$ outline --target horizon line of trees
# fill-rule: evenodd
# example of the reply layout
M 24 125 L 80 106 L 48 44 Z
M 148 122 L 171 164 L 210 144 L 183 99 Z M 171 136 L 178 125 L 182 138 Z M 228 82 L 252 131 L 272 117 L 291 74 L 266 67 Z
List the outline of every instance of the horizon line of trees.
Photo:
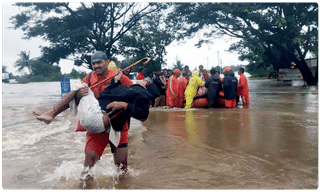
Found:
M 122 55 L 131 63 L 146 56 L 152 57 L 152 61 L 146 67 L 147 71 L 156 71 L 166 66 L 164 58 L 166 47 L 175 40 L 186 40 L 195 36 L 199 37 L 199 41 L 195 46 L 201 47 L 204 43 L 213 43 L 214 39 L 220 38 L 224 35 L 240 40 L 230 46 L 229 51 L 239 53 L 241 61 L 248 61 L 247 71 L 255 72 L 259 75 L 268 75 L 269 71 L 276 71 L 280 68 L 289 68 L 293 61 L 308 85 L 315 85 L 318 81 L 318 71 L 313 75 L 305 60 L 307 53 L 311 53 L 314 57 L 318 58 L 318 3 L 312 3 L 183 3 L 78 3 L 79 6 L 73 6 L 69 3 L 16 3 L 21 9 L 20 13 L 11 18 L 14 28 L 24 30 L 24 38 L 42 37 L 51 44 L 41 47 L 42 55 L 38 63 L 43 69 L 58 70 L 59 59 L 73 59 L 75 65 L 91 68 L 90 57 L 94 50 L 104 50 L 113 61 L 116 55 Z

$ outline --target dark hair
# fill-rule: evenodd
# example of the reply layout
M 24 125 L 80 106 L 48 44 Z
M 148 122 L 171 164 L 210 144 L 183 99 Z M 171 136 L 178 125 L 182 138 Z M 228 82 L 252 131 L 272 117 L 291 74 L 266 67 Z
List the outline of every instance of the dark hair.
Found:
M 245 68 L 239 68 L 239 72 L 240 70 L 243 74 L 245 70 L 243 69 Z
M 216 70 L 215 69 L 211 69 L 210 72 L 211 76 L 212 75 L 216 74 Z
M 108 57 L 105 52 L 101 51 L 96 51 L 92 54 L 91 59 L 91 61 L 96 60 L 107 60 L 108 58 Z

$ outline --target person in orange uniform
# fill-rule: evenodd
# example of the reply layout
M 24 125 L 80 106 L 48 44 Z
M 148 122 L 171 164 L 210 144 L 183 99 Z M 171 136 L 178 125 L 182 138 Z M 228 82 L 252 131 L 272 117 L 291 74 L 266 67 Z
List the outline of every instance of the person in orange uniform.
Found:
M 87 140 L 85 150 L 85 157 L 84 166 L 90 168 L 99 160 L 102 155 L 105 148 L 109 143 L 109 135 L 107 132 L 99 133 L 95 133 L 87 132 Z M 116 74 L 116 70 L 110 69 L 109 71 L 108 66 L 110 61 L 105 53 L 101 51 L 96 51 L 91 58 L 91 63 L 93 72 L 85 77 L 82 81 L 90 86 L 102 81 L 103 80 Z M 127 147 L 128 139 L 128 133 L 130 121 L 130 117 L 129 119 L 124 119 L 125 123 L 121 132 L 120 141 L 117 146 L 110 143 L 114 158 L 114 163 L 118 166 L 122 165 L 122 170 L 127 171 L 127 157 L 128 151 Z M 110 80 L 106 81 L 91 89 L 97 99 L 100 95 L 104 90 L 111 82 L 111 78 Z M 129 86 L 133 84 L 131 80 L 127 76 L 123 75 L 120 80 L 122 86 Z M 77 96 L 80 98 L 88 94 L 88 87 L 83 87 L 85 88 L 80 88 L 77 92 Z M 113 108 L 118 109 L 124 108 L 128 104 L 124 102 L 116 102 Z M 78 126 L 77 131 L 86 131 L 79 123 Z
M 145 80 L 145 76 L 144 75 L 145 69 L 142 67 L 140 67 L 139 70 L 139 72 L 136 78 L 138 80 Z
M 179 90 L 178 77 L 180 76 L 181 72 L 179 69 L 174 69 L 173 73 L 174 74 L 170 76 L 168 80 L 168 83 L 166 95 L 166 105 L 170 107 L 170 108 L 175 107 L 177 107 L 179 105 L 178 102 L 178 88 Z
M 184 93 L 186 88 L 188 84 L 188 72 L 186 71 L 182 71 L 182 77 L 179 78 L 178 85 L 178 107 L 183 107 L 183 102 L 185 99 Z
M 249 89 L 247 79 L 245 75 L 244 74 L 244 68 L 239 68 L 238 73 L 240 76 L 237 87 L 237 95 L 239 95 L 240 96 L 242 100 L 243 106 L 248 106 L 249 104 Z

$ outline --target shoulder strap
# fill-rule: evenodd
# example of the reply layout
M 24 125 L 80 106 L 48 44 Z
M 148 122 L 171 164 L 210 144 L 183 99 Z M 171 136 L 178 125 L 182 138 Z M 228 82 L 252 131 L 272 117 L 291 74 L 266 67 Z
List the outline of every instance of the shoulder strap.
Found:
M 90 81 L 92 73 L 93 72 L 90 72 L 88 78 L 88 87 L 90 87 Z

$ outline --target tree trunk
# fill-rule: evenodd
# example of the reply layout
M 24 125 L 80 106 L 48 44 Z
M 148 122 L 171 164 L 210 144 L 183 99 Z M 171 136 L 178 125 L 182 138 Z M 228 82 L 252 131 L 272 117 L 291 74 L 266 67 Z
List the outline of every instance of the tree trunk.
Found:
M 302 60 L 295 59 L 296 66 L 300 71 L 304 80 L 305 80 L 308 86 L 312 85 L 316 85 L 314 84 L 315 78 L 313 76 L 313 75 L 309 67 L 304 59 Z
M 318 83 L 318 56 L 317 58 L 317 65 L 314 79 L 314 83 L 312 84 L 317 85 Z

